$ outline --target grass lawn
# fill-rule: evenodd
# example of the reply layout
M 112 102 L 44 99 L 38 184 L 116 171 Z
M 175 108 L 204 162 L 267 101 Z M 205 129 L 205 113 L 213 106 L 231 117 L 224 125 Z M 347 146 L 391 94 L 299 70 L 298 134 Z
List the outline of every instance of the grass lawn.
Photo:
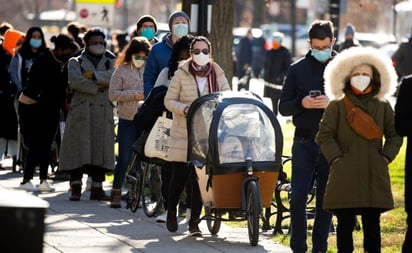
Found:
M 404 168 L 406 144 L 406 139 L 397 157 L 390 165 L 390 171 L 392 186 L 392 190 L 395 203 L 395 209 L 386 212 L 381 215 L 381 228 L 382 248 L 382 252 L 389 253 L 397 253 L 401 252 L 401 247 L 403 240 L 406 227 L 406 214 L 404 211 Z M 294 128 L 291 122 L 282 126 L 282 129 L 284 137 L 284 148 L 283 153 L 287 155 L 291 153 L 291 147 L 293 139 L 293 134 Z M 362 230 L 358 231 L 355 231 L 353 235 L 354 237 L 355 253 L 359 252 L 363 252 L 363 235 Z M 328 240 L 329 246 L 328 252 L 333 253 L 337 252 L 336 245 L 336 233 L 331 233 Z M 273 237 L 273 240 L 284 245 L 289 245 L 290 235 L 278 235 Z M 313 223 L 313 220 L 309 220 L 309 232 L 308 241 L 309 249 L 311 249 L 311 240 L 310 229 Z M 285 170 L 290 176 L 290 166 L 286 166 Z M 288 226 L 289 220 L 285 220 L 284 225 Z M 337 224 L 336 218 L 334 218 L 334 224 Z M 274 225 L 274 220 L 270 222 Z M 360 217 L 358 219 L 360 222 Z

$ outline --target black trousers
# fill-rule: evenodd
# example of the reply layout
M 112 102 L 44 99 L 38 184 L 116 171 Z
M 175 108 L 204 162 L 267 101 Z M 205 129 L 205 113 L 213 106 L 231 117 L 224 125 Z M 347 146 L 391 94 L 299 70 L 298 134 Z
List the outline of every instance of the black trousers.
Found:
M 191 186 L 191 203 L 186 207 L 191 209 L 191 220 L 199 219 L 202 207 L 202 203 L 199 186 L 197 180 L 194 169 L 190 168 L 186 163 L 178 162 L 172 162 L 172 175 L 171 180 L 169 185 L 168 204 L 168 212 L 176 212 L 180 194 L 181 194 L 185 187 L 186 183 L 190 184 Z
M 169 187 L 172 175 L 172 171 L 171 166 L 162 166 L 161 169 L 161 190 L 163 198 L 164 203 L 163 203 L 165 210 L 168 210 L 168 204 L 169 200 L 168 199 L 169 191 Z
M 407 210 L 407 228 L 404 241 L 402 247 L 402 253 L 407 253 L 412 252 L 412 215 Z
M 40 179 L 47 179 L 48 168 L 51 157 L 51 146 L 56 135 L 59 119 L 59 114 L 58 110 L 49 109 L 45 106 L 38 104 L 34 104 L 28 105 L 19 103 L 18 109 L 20 124 L 20 129 L 24 146 L 25 146 L 27 154 L 24 165 L 24 179 L 29 180 L 33 178 L 35 166 L 39 164 L 40 173 L 39 175 Z
M 281 90 L 280 88 L 276 88 L 272 85 L 274 84 L 266 83 L 265 81 L 264 90 L 264 97 L 268 97 L 271 99 L 272 103 L 272 110 L 277 116 L 278 112 L 278 104 L 281 94 Z
M 381 243 L 380 220 L 380 215 L 382 210 L 374 208 L 363 208 L 361 209 L 340 209 L 334 212 L 338 220 L 337 231 L 337 243 L 338 253 L 350 253 L 354 252 L 353 239 L 352 233 L 355 227 L 356 221 L 356 214 L 360 214 L 361 216 L 363 233 L 364 237 L 363 244 L 364 251 L 370 253 L 381 253 Z
M 92 182 L 96 182 L 100 183 L 105 181 L 105 177 L 106 171 L 105 169 L 98 166 L 88 165 L 84 165 L 83 167 L 70 171 L 70 183 L 82 180 L 83 174 L 87 173 L 91 176 L 92 180 Z

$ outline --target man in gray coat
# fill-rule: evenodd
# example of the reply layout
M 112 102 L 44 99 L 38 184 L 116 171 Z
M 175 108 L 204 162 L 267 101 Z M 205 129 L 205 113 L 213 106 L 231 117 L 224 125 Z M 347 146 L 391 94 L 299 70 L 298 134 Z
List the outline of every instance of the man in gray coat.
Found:
M 84 50 L 79 56 L 71 58 L 68 65 L 68 74 L 69 86 L 74 92 L 67 118 L 65 131 L 63 137 L 60 154 L 60 167 L 62 171 L 69 171 L 71 176 L 70 180 L 71 190 L 70 200 L 75 201 L 80 200 L 82 180 L 83 173 L 90 173 L 92 180 L 90 200 L 107 200 L 109 199 L 103 190 L 102 183 L 105 179 L 105 173 L 114 169 L 114 129 L 113 106 L 108 97 L 108 93 L 109 83 L 114 69 L 113 65 L 116 57 L 106 50 L 105 34 L 99 29 L 91 29 L 85 34 L 84 39 L 86 45 Z

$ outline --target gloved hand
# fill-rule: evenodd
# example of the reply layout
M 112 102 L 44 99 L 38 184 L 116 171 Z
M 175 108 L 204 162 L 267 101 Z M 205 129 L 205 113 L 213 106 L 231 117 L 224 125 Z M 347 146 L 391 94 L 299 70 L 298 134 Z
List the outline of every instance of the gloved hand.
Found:
M 93 79 L 93 75 L 94 76 L 93 72 L 89 71 L 85 72 L 83 72 L 83 76 L 89 79 Z

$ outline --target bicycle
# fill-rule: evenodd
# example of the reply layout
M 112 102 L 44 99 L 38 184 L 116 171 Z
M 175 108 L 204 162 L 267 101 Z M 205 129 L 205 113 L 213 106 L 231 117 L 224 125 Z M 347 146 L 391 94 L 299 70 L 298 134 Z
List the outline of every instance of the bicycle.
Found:
M 149 217 L 153 217 L 158 212 L 162 205 L 161 181 L 160 168 L 158 165 L 140 161 L 138 154 L 134 152 L 127 168 L 126 181 L 129 185 L 129 191 L 126 203 L 126 208 L 131 210 L 132 212 L 136 212 L 139 207 L 142 207 L 145 214 Z

